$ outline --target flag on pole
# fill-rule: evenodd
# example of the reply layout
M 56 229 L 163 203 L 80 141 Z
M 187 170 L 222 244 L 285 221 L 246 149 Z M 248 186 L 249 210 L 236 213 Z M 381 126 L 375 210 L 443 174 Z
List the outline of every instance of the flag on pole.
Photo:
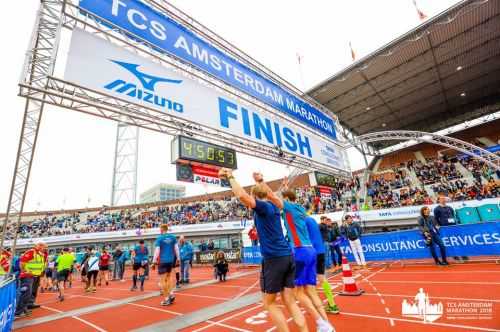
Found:
M 416 0 L 413 0 L 413 3 L 418 15 L 420 20 L 423 21 L 427 18 L 427 15 L 426 15 L 419 9 L 417 5 Z
M 303 64 L 302 63 L 303 57 L 298 53 L 296 53 L 297 60 L 299 65 Z
M 302 69 L 303 56 L 301 55 L 300 55 L 297 51 L 296 56 L 298 63 L 298 67 L 301 83 L 302 87 L 300 88 L 304 89 L 305 87 L 304 77 Z
M 355 61 L 356 59 L 356 55 L 353 49 L 351 42 L 349 40 L 349 45 L 351 53 L 352 61 Z

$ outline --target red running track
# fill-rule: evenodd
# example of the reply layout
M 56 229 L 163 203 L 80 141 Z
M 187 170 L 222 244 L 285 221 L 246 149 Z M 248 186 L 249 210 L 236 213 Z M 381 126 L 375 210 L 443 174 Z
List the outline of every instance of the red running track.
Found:
M 441 268 L 430 264 L 405 266 L 397 262 L 390 265 L 374 265 L 367 270 L 355 270 L 354 275 L 359 285 L 366 293 L 358 297 L 334 297 L 341 308 L 341 314 L 330 316 L 330 321 L 338 331 L 483 331 L 500 331 L 500 265 L 492 263 L 470 263 Z M 258 269 L 255 273 L 221 283 L 178 291 L 175 304 L 164 308 L 158 304 L 162 300 L 158 296 L 75 317 L 61 319 L 15 330 L 40 332 L 57 330 L 64 331 L 126 331 L 171 319 L 248 294 L 258 292 Z M 113 282 L 109 287 L 100 287 L 96 294 L 85 294 L 80 286 L 70 290 L 64 303 L 56 302 L 56 294 L 40 294 L 39 301 L 44 307 L 35 310 L 29 319 L 139 295 L 129 291 L 130 281 L 125 283 Z M 211 331 L 274 331 L 271 321 L 259 302 L 183 330 L 192 332 Z M 436 321 L 424 323 L 422 319 L 402 315 L 402 300 L 413 301 L 420 287 L 429 295 L 431 304 L 442 303 L 443 314 Z M 193 273 L 193 282 L 213 279 L 211 268 L 194 268 Z M 145 293 L 157 290 L 157 278 L 154 272 L 151 280 L 147 281 Z M 456 309 L 480 305 L 483 311 L 456 314 Z M 335 292 L 341 290 L 341 278 L 337 275 L 330 279 Z M 314 321 L 306 314 L 310 331 L 315 331 Z M 297 330 L 285 310 L 291 331 Z

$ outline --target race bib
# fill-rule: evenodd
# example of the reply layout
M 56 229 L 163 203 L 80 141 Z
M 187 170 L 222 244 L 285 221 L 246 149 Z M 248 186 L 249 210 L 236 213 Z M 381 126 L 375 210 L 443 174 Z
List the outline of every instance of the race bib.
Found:
M 456 223 L 455 222 L 454 218 L 448 218 L 448 223 L 452 224 Z

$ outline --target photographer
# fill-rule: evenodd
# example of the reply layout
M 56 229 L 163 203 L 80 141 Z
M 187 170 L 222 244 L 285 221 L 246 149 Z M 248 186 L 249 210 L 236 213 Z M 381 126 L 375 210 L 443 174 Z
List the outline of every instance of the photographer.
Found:
M 444 244 L 440 236 L 439 230 L 440 226 L 434 217 L 430 215 L 430 211 L 429 207 L 425 206 L 421 208 L 420 213 L 421 215 L 418 220 L 419 227 L 424 237 L 426 244 L 430 249 L 432 255 L 435 261 L 436 265 L 449 265 L 446 258 L 446 252 Z M 442 261 L 439 260 L 436 254 L 435 245 L 439 247 L 441 255 Z
M 367 268 L 367 267 L 363 251 L 362 245 L 360 240 L 362 232 L 361 226 L 357 222 L 353 222 L 353 219 L 351 215 L 346 215 L 344 218 L 345 222 L 341 229 L 341 233 L 348 239 L 354 257 L 359 268 Z
M 337 223 L 328 218 L 329 229 L 330 235 L 330 250 L 331 258 L 333 263 L 333 267 L 341 270 L 342 266 L 342 252 L 340 247 L 340 243 L 342 239 L 341 231 Z

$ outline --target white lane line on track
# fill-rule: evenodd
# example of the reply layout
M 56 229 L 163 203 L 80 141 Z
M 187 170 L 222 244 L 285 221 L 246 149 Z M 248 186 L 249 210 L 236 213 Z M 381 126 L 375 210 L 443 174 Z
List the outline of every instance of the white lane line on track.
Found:
M 434 322 L 423 322 L 425 321 L 407 319 L 390 317 L 373 315 L 362 314 L 346 312 L 342 311 L 341 313 L 342 315 L 358 317 L 368 318 L 397 321 L 415 323 L 416 324 L 421 324 L 429 326 L 430 325 L 440 326 L 454 328 L 466 329 L 470 331 L 473 330 L 481 331 L 496 332 L 500 332 L 500 330 L 498 329 L 487 328 L 471 326 L 455 324 L 444 323 Z
M 101 328 L 96 325 L 81 318 L 76 316 L 72 316 L 72 318 L 73 318 L 80 321 L 85 324 L 95 329 L 100 332 L 107 332 L 107 331 Z
M 500 303 L 500 300 L 494 299 L 488 299 L 466 298 L 456 297 L 436 296 L 430 296 L 429 299 L 433 299 L 437 300 L 441 299 L 448 300 L 457 300 L 470 301 L 487 302 L 491 302 Z M 382 293 L 381 294 L 382 296 L 387 297 L 400 297 L 404 298 L 413 297 L 413 295 L 392 294 Z M 373 296 L 379 296 L 378 293 L 370 293 L 366 292 L 362 294 L 364 295 Z
M 259 278 L 255 283 L 248 287 L 243 291 L 236 295 L 233 299 L 237 299 L 248 293 L 250 291 L 260 282 Z
M 58 313 L 62 313 L 64 312 L 57 309 L 51 308 L 44 305 L 41 306 L 41 307 L 48 310 Z
M 126 303 L 129 305 L 140 307 L 152 310 L 163 312 L 179 316 L 183 315 L 182 313 L 171 311 L 166 309 L 158 308 L 150 306 L 134 303 L 130 302 L 132 303 Z
M 236 313 L 221 320 L 212 322 L 207 325 L 192 331 L 190 332 L 198 332 L 204 330 L 213 326 L 217 324 L 219 324 L 226 321 L 244 314 L 248 312 L 258 308 L 262 306 L 262 304 L 260 303 L 247 309 L 243 311 L 239 312 Z
M 139 304 L 133 303 L 128 303 L 128 305 L 131 305 L 140 307 L 156 311 L 164 312 L 178 316 L 180 316 L 185 315 L 182 313 L 173 311 L 165 309 Z M 244 332 L 250 332 L 250 331 L 222 323 L 216 322 L 209 320 L 205 321 L 208 323 L 212 323 L 214 325 L 223 327 L 237 331 Z
M 379 297 L 382 304 L 384 308 L 386 313 L 389 314 L 391 313 L 389 308 L 388 307 L 385 303 L 385 301 L 382 296 L 380 292 L 377 291 L 377 290 L 370 279 L 372 277 L 379 273 L 383 273 L 384 270 L 386 270 L 386 267 L 383 268 L 369 275 L 368 277 L 364 278 L 363 277 L 363 281 L 369 282 L 368 283 L 372 289 L 377 292 L 377 296 Z M 390 320 L 389 322 L 392 328 L 395 324 L 393 320 Z M 394 262 L 389 265 L 390 268 L 390 266 L 395 263 Z
M 220 300 L 225 301 L 231 300 L 231 298 L 225 297 L 217 297 L 205 295 L 194 294 L 182 292 L 175 292 L 176 296 L 185 296 L 196 297 L 212 299 Z
M 408 283 L 429 284 L 453 284 L 474 285 L 500 285 L 500 282 L 479 282 L 457 281 L 426 281 L 428 280 L 422 281 L 401 281 L 381 280 L 376 280 L 371 282 L 376 283 Z
M 266 332 L 271 332 L 277 329 L 277 327 L 275 326 L 273 327 L 272 327 L 266 330 Z M 286 321 L 288 323 L 293 320 L 293 317 L 289 317 Z M 305 310 L 301 310 L 301 311 L 304 315 L 306 312 Z
M 107 332 L 107 331 L 92 323 L 81 318 L 77 316 L 71 316 L 71 318 L 75 319 L 91 327 L 100 332 Z M 63 313 L 63 311 L 45 306 L 42 306 L 42 308 L 58 313 Z

